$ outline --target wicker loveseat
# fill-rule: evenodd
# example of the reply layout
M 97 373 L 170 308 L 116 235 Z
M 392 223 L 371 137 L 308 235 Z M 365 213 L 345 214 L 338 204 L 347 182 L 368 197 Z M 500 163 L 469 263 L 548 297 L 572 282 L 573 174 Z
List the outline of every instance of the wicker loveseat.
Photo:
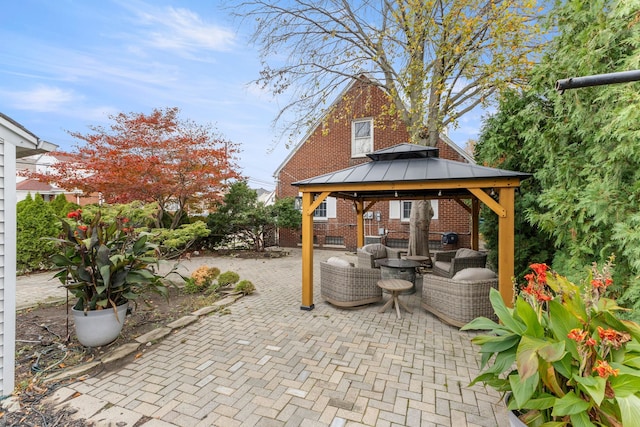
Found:
M 460 271 L 467 268 L 484 268 L 486 265 L 487 254 L 466 248 L 461 248 L 455 251 L 450 251 L 436 252 L 435 255 L 432 273 L 435 275 L 443 277 L 451 278 Z
M 328 302 L 336 306 L 343 307 L 353 307 L 377 302 L 382 300 L 382 289 L 376 285 L 381 278 L 381 273 L 379 269 L 353 267 L 346 261 L 332 257 L 326 262 L 320 262 L 320 281 L 321 297 Z
M 421 305 L 426 310 L 438 317 L 444 322 L 454 326 L 460 327 L 477 317 L 482 316 L 497 320 L 489 299 L 489 292 L 492 287 L 498 289 L 498 279 L 494 272 L 485 268 L 468 268 L 451 278 L 444 277 L 428 274 L 423 277 L 423 284 Z
M 358 267 L 363 268 L 376 268 L 380 267 L 376 264 L 376 260 L 388 258 L 400 258 L 403 253 L 407 253 L 405 249 L 390 248 L 379 243 L 372 243 L 374 244 L 369 244 L 357 249 Z

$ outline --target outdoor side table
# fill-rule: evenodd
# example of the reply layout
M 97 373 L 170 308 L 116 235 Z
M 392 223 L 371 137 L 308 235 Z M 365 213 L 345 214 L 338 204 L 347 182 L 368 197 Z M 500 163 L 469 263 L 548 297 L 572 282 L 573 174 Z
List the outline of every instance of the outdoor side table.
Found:
M 399 279 L 411 282 L 414 285 L 404 293 L 408 294 L 412 294 L 416 292 L 415 282 L 416 272 L 416 267 L 420 266 L 420 262 L 405 259 L 389 258 L 376 260 L 381 272 L 381 279 Z
M 397 319 L 401 319 L 400 306 L 402 306 L 407 312 L 412 313 L 412 310 L 407 307 L 399 298 L 399 294 L 404 291 L 410 290 L 414 285 L 410 281 L 399 279 L 384 279 L 377 282 L 377 285 L 382 289 L 388 291 L 391 295 L 390 300 L 378 311 L 381 313 L 385 311 L 390 305 L 393 310 L 394 306 L 395 306 L 397 314 Z

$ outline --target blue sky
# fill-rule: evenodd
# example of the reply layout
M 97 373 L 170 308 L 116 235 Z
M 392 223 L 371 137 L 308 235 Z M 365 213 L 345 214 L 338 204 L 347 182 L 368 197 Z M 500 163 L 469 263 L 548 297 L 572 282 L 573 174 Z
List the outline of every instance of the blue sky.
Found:
M 57 145 L 63 150 L 71 150 L 76 142 L 66 131 L 89 133 L 88 125 L 109 125 L 108 115 L 121 112 L 150 113 L 154 108 L 179 107 L 181 118 L 215 126 L 224 137 L 241 145 L 240 165 L 252 188 L 274 189 L 273 172 L 290 152 L 271 126 L 282 102 L 249 83 L 259 77 L 260 65 L 257 49 L 248 44 L 249 37 L 220 5 L 222 1 L 139 1 L 135 0 L 93 1 L 69 0 L 22 0 L 4 3 L 0 19 L 0 111 L 17 121 L 41 138 Z M 477 136 L 481 111 L 475 111 L 463 117 L 457 129 L 450 132 L 450 137 L 460 145 Z

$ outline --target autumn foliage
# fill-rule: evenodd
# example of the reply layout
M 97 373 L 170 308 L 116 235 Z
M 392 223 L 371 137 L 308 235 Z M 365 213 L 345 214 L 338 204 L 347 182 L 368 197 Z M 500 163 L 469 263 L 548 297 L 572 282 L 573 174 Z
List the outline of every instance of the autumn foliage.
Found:
M 218 200 L 227 180 L 239 177 L 235 157 L 238 152 L 236 144 L 222 138 L 209 126 L 204 126 L 178 118 L 179 108 L 153 109 L 150 115 L 139 113 L 121 113 L 109 117 L 114 122 L 107 128 L 92 125 L 90 133 L 68 132 L 76 139 L 85 143 L 76 147 L 77 151 L 70 154 L 69 160 L 54 164 L 46 175 L 37 174 L 36 179 L 54 183 L 64 189 L 78 189 L 87 194 L 99 192 L 107 203 L 126 203 L 136 200 L 158 203 L 157 226 L 161 225 L 170 211 L 172 217 L 171 228 L 175 228 L 189 211 L 209 207 Z

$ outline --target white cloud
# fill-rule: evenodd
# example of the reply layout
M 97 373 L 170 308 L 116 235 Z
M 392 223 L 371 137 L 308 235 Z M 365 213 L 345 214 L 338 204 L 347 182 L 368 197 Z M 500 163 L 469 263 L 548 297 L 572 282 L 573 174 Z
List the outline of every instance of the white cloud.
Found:
M 65 108 L 81 99 L 71 90 L 64 89 L 53 86 L 39 85 L 29 90 L 11 92 L 7 91 L 3 92 L 3 96 L 14 108 L 24 110 L 39 112 L 55 112 Z
M 130 9 L 136 15 L 134 23 L 140 36 L 135 38 L 141 45 L 161 50 L 171 51 L 176 54 L 192 56 L 197 53 L 201 55 L 202 51 L 230 51 L 236 44 L 236 36 L 233 31 L 213 23 L 205 22 L 198 14 L 187 9 L 170 7 L 162 8 L 155 8 L 150 5 L 140 2 L 133 4 L 129 3 L 121 5 Z

